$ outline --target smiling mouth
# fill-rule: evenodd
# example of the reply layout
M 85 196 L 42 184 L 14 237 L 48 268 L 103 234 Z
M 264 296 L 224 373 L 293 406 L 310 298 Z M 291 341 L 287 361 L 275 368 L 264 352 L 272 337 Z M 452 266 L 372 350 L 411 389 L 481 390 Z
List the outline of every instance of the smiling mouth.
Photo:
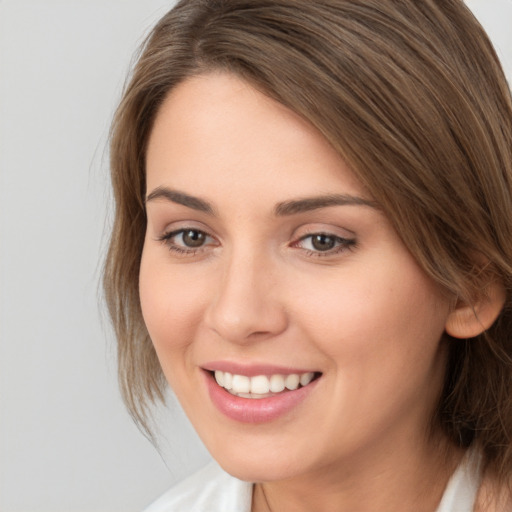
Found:
M 218 385 L 223 388 L 231 394 L 242 398 L 257 399 L 267 398 L 275 396 L 304 387 L 320 377 L 321 373 L 315 372 L 311 372 L 282 375 L 283 374 L 263 375 L 253 376 L 253 377 L 217 370 L 211 372 Z

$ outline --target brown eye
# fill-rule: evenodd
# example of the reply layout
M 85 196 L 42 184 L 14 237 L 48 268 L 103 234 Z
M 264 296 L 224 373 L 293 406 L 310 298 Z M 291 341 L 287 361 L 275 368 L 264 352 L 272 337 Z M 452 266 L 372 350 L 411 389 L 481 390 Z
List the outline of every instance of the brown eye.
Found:
M 191 255 L 204 250 L 217 246 L 218 242 L 210 235 L 204 231 L 193 228 L 184 228 L 164 234 L 163 236 L 157 239 L 166 245 L 170 251 L 180 255 Z
M 304 236 L 292 245 L 305 250 L 308 256 L 334 256 L 356 246 L 356 242 L 355 238 L 349 239 L 337 236 L 333 234 L 325 233 L 314 233 Z
M 318 251 L 326 251 L 330 250 L 334 248 L 336 244 L 336 238 L 332 236 L 324 234 L 316 234 L 311 237 L 311 244 L 314 249 Z
M 206 234 L 200 231 L 196 230 L 185 230 L 182 234 L 182 240 L 183 244 L 187 247 L 194 248 L 200 247 L 205 244 L 206 238 Z

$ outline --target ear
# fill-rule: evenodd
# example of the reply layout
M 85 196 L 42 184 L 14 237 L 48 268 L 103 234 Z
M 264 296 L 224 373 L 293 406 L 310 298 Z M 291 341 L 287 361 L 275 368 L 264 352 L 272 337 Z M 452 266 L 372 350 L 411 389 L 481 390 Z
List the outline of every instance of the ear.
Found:
M 450 313 L 445 324 L 445 329 L 446 333 L 455 338 L 465 339 L 475 337 L 490 328 L 500 313 L 506 301 L 506 290 L 502 283 L 497 281 L 492 281 L 487 286 L 480 296 L 478 300 L 470 304 L 460 301 L 455 306 Z

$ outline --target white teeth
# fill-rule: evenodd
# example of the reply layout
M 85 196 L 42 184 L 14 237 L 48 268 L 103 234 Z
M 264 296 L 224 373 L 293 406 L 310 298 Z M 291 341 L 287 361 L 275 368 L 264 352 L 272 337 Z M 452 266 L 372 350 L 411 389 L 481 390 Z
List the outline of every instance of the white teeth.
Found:
M 237 396 L 245 398 L 251 398 L 251 393 L 246 393 L 240 392 L 242 393 L 236 393 Z M 232 394 L 235 394 L 233 391 Z
M 214 373 L 217 384 L 219 384 L 219 386 L 223 387 L 224 383 L 224 372 L 219 371 L 215 371 Z
M 305 373 L 301 375 L 300 380 L 300 382 L 301 386 L 305 386 L 309 384 L 313 379 L 314 377 L 314 373 L 312 372 L 308 372 L 310 373 Z
M 314 379 L 314 372 L 309 372 L 301 374 L 290 374 L 286 375 L 276 374 L 269 376 L 261 375 L 252 377 L 224 372 L 218 370 L 214 372 L 216 383 L 235 395 L 246 398 L 264 398 L 283 391 L 286 389 L 291 391 L 299 388 L 299 386 L 306 386 Z
M 287 376 L 286 375 L 285 384 L 286 388 L 290 390 L 294 390 L 298 388 L 300 381 L 300 376 L 296 374 L 291 374 Z
M 272 375 L 270 379 L 270 390 L 275 393 L 279 393 L 285 389 L 285 381 L 283 376 L 281 375 Z
M 231 391 L 229 391 L 230 393 L 243 398 L 258 399 L 266 398 L 273 395 L 269 393 L 265 394 L 245 393 L 235 393 Z
M 251 393 L 251 381 L 249 377 L 241 375 L 233 375 L 232 382 L 232 390 L 236 393 Z
M 224 372 L 223 383 L 223 387 L 228 390 L 232 389 L 233 374 L 232 376 L 232 374 L 228 372 Z
M 270 389 L 270 383 L 268 378 L 262 375 L 262 376 L 251 377 L 251 393 L 264 394 L 268 393 Z

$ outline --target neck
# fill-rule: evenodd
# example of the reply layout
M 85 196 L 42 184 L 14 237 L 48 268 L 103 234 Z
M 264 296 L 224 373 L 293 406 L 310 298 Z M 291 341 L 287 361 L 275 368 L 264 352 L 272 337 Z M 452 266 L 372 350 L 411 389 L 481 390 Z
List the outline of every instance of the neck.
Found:
M 371 451 L 366 456 L 348 457 L 344 462 L 343 467 L 326 466 L 315 473 L 296 477 L 288 480 L 256 484 L 254 488 L 252 512 L 273 512 L 283 510 L 294 512 L 310 511 L 327 512 L 334 510 L 341 512 L 366 512 L 378 510 L 382 512 L 434 512 L 440 501 L 448 480 L 460 461 L 462 454 L 461 450 L 452 447 L 448 449 L 444 443 L 438 441 L 415 450 Z

